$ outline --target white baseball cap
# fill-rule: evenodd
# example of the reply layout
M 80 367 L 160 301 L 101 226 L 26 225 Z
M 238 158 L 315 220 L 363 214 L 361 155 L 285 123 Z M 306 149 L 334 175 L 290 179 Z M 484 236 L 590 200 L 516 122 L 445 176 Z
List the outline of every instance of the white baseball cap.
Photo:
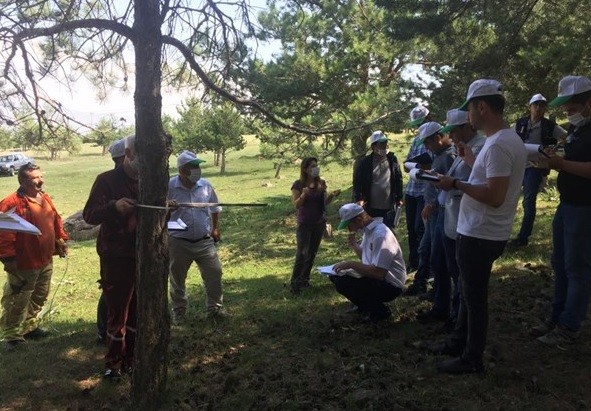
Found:
M 530 105 L 536 102 L 547 102 L 547 99 L 541 94 L 534 94 L 529 101 L 528 105 Z
M 364 212 L 363 207 L 355 203 L 349 203 L 342 206 L 339 210 L 339 214 L 341 221 L 337 228 L 338 229 L 342 229 L 346 228 L 351 220 L 359 215 Z
M 410 120 L 409 125 L 413 127 L 419 126 L 424 120 L 430 112 L 425 106 L 419 104 L 414 108 L 411 110 L 410 115 Z
M 441 133 L 446 134 L 453 130 L 455 127 L 463 125 L 469 122 L 468 116 L 468 112 L 457 109 L 452 109 L 447 112 L 446 119 L 446 126 L 442 127 L 439 131 Z
M 427 122 L 419 127 L 418 132 L 419 130 L 418 140 L 419 138 L 419 143 L 424 144 L 424 141 L 428 138 L 438 133 L 439 133 L 442 128 L 441 124 L 440 124 L 436 122 Z
M 559 106 L 564 104 L 574 96 L 591 90 L 591 81 L 588 77 L 582 76 L 574 76 L 570 75 L 572 76 L 567 76 L 560 80 L 558 87 L 558 96 L 549 103 L 550 106 L 553 107 Z
M 181 168 L 183 166 L 187 164 L 195 165 L 199 165 L 205 161 L 200 159 L 192 152 L 185 150 L 178 156 L 177 161 L 177 168 Z
M 372 145 L 375 143 L 383 142 L 387 142 L 389 140 L 388 139 L 384 133 L 380 130 L 376 130 L 378 131 L 373 132 L 371 136 L 370 137 L 370 145 Z
M 461 110 L 466 111 L 470 100 L 474 98 L 479 97 L 499 95 L 503 96 L 503 89 L 501 83 L 496 80 L 492 79 L 480 79 L 473 82 L 469 87 L 465 102 L 458 108 Z
M 112 142 L 108 149 L 111 155 L 112 159 L 120 158 L 121 157 L 125 156 L 125 141 L 124 139 L 120 139 L 113 142 Z

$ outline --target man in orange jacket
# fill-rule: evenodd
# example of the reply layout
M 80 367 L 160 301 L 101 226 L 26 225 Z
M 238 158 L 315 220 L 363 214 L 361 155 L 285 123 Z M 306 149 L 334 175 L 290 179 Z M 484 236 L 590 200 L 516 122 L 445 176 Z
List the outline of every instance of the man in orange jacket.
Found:
M 37 317 L 48 297 L 52 273 L 53 255 L 67 256 L 66 241 L 69 237 L 64 230 L 61 218 L 57 212 L 49 195 L 43 192 L 43 176 L 38 166 L 28 163 L 20 168 L 18 173 L 19 189 L 0 201 L 0 211 L 5 212 L 13 209 L 16 214 L 37 227 L 42 232 L 39 236 L 17 232 L 0 232 L 0 259 L 8 276 L 1 301 L 3 311 L 0 320 L 0 324 L 7 351 L 11 351 L 22 345 L 26 338 L 36 339 L 47 336 L 48 332 L 39 327 L 39 321 Z

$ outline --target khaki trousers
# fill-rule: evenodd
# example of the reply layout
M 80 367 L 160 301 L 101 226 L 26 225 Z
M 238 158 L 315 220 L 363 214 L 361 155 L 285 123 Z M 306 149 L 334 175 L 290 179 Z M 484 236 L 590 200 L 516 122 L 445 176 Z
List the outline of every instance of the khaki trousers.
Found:
M 169 244 L 170 270 L 170 294 L 173 313 L 181 316 L 185 314 L 188 303 L 185 284 L 188 271 L 193 261 L 197 264 L 203 281 L 206 295 L 205 304 L 207 310 L 213 310 L 222 306 L 222 267 L 212 238 L 205 239 L 194 243 L 172 237 L 169 237 Z
M 53 266 L 51 262 L 47 265 L 39 269 L 29 270 L 20 270 L 14 273 L 7 273 L 7 281 L 4 286 L 3 295 L 1 300 L 2 310 L 2 315 L 0 318 L 0 326 L 2 330 L 3 338 L 8 341 L 10 340 L 23 339 L 23 335 L 33 330 L 38 327 L 40 321 L 38 315 L 41 311 L 46 301 L 49 294 Z

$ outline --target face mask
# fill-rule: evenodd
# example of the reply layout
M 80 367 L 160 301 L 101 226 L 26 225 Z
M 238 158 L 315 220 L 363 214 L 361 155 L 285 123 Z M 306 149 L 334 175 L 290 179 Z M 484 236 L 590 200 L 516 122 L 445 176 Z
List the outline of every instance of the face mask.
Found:
M 201 169 L 199 168 L 195 169 L 191 169 L 190 176 L 189 174 L 188 178 L 192 183 L 196 183 L 201 177 Z
M 137 172 L 139 169 L 139 158 L 136 156 L 133 160 L 129 161 L 129 165 L 133 170 Z
M 319 176 L 320 172 L 320 168 L 318 166 L 311 168 L 311 169 L 310 173 L 311 177 L 315 178 Z
M 379 156 L 384 157 L 389 153 L 389 150 L 387 149 L 380 149 L 376 150 L 376 152 Z
M 582 126 L 588 123 L 590 119 L 591 118 L 583 116 L 580 112 L 572 115 L 567 116 L 567 118 L 570 124 L 577 127 Z

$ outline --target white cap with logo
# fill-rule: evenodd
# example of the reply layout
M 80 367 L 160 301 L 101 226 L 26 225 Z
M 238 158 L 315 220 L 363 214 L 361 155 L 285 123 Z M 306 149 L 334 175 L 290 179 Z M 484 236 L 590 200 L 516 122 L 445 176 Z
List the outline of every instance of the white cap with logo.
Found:
M 109 146 L 108 151 L 110 152 L 112 159 L 120 158 L 121 157 L 125 156 L 125 140 L 123 139 L 118 139 L 120 140 L 116 140 Z
M 199 165 L 205 161 L 198 158 L 197 157 L 194 153 L 187 150 L 185 150 L 178 156 L 177 161 L 177 168 L 181 168 L 183 166 L 187 164 L 195 165 Z
M 469 122 L 468 116 L 468 112 L 457 109 L 452 109 L 447 112 L 446 119 L 446 126 L 443 127 L 438 131 L 445 134 L 448 133 L 454 129 L 455 127 L 463 125 Z
M 388 139 L 384 133 L 380 130 L 376 130 L 378 131 L 373 132 L 371 136 L 370 137 L 370 145 L 372 145 L 375 143 L 383 142 L 387 142 L 389 140 Z
M 481 97 L 498 95 L 503 96 L 503 89 L 501 83 L 496 80 L 492 79 L 480 79 L 473 82 L 469 87 L 465 102 L 458 108 L 461 110 L 466 111 L 470 100 L 477 97 Z
M 342 206 L 339 210 L 339 214 L 341 221 L 337 229 L 342 229 L 346 228 L 351 220 L 359 215 L 364 211 L 363 207 L 355 203 L 349 203 Z
M 409 125 L 413 127 L 419 126 L 424 120 L 430 112 L 425 106 L 419 104 L 414 108 L 411 110 L 410 115 L 410 120 Z
M 550 106 L 553 107 L 559 106 L 564 104 L 574 96 L 580 94 L 591 91 L 591 81 L 588 77 L 582 76 L 574 76 L 570 75 L 572 76 L 567 76 L 560 80 L 558 88 L 558 96 L 549 103 Z
M 429 122 L 420 126 L 418 130 L 419 132 L 418 138 L 420 143 L 424 143 L 426 139 L 438 133 L 439 133 L 442 128 L 441 124 L 440 124 L 436 122 Z
M 529 101 L 528 105 L 530 105 L 536 102 L 547 102 L 547 99 L 541 94 L 534 94 Z

